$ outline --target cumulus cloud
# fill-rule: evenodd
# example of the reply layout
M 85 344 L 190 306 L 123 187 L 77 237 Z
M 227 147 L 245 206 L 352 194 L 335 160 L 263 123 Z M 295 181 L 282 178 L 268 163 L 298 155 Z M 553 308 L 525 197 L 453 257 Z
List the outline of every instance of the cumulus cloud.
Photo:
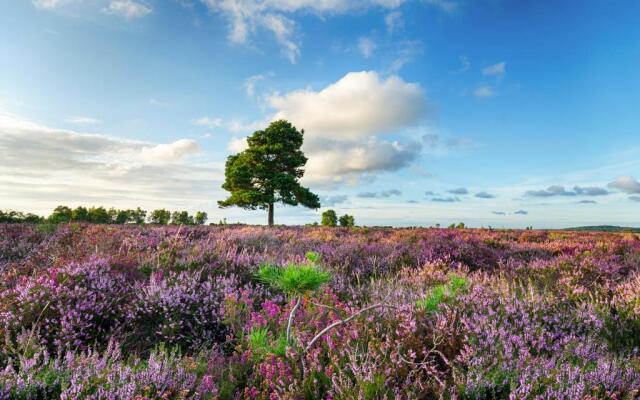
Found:
M 308 184 L 356 183 L 362 178 L 381 171 L 394 171 L 408 166 L 422 154 L 422 143 L 401 135 L 407 129 L 416 127 L 423 121 L 426 110 L 426 101 L 420 85 L 405 82 L 396 76 L 382 78 L 375 72 L 350 72 L 336 82 L 320 90 L 307 89 L 275 94 L 266 97 L 266 106 L 274 110 L 270 117 L 247 124 L 228 122 L 218 119 L 205 117 L 193 120 L 193 124 L 211 127 L 222 126 L 232 131 L 246 134 L 265 127 L 273 120 L 284 119 L 292 122 L 297 128 L 305 131 L 303 150 L 308 158 L 303 179 Z M 236 152 L 246 149 L 246 137 L 233 137 L 228 146 L 231 151 Z M 394 140 L 385 139 L 388 134 L 394 134 Z
M 495 215 L 506 215 L 506 212 L 500 211 L 493 211 L 492 213 Z
M 363 174 L 379 171 L 395 171 L 407 166 L 419 156 L 421 149 L 420 143 L 413 143 L 403 144 L 396 141 L 392 142 L 380 141 L 374 138 L 361 142 L 327 142 L 320 146 L 313 147 L 312 151 L 306 151 L 308 159 L 304 178 L 305 182 L 322 183 L 336 183 L 348 181 L 352 178 L 356 179 Z
M 403 193 L 400 190 L 396 189 L 390 189 L 392 190 L 388 190 L 379 192 L 366 192 L 360 193 L 356 196 L 358 197 L 363 198 L 388 198 L 394 196 L 399 196 Z
M 103 10 L 106 12 L 120 15 L 128 19 L 140 18 L 150 14 L 153 10 L 150 6 L 144 3 L 138 1 L 130 0 L 111 0 L 108 6 Z
M 576 202 L 578 204 L 595 204 L 598 203 L 594 200 L 581 200 Z
M 489 193 L 482 191 L 484 192 L 479 192 L 475 194 L 475 197 L 483 199 L 491 199 L 497 197 L 494 195 Z
M 366 37 L 362 37 L 358 39 L 358 49 L 361 55 L 365 58 L 370 58 L 373 54 L 373 53 L 376 48 L 377 47 L 375 42 L 371 39 Z
M 640 202 L 640 196 L 629 196 L 629 199 L 636 202 Z
M 630 176 L 620 176 L 614 181 L 609 183 L 608 187 L 616 189 L 628 194 L 640 194 L 640 183 L 634 177 Z
M 528 213 L 528 211 L 522 210 L 518 210 L 514 212 L 514 214 L 521 215 L 527 215 Z
M 435 192 L 431 191 L 425 191 L 425 196 L 435 196 L 436 194 Z
M 459 195 L 465 195 L 469 193 L 468 189 L 467 189 L 463 187 L 459 187 L 461 188 L 457 188 L 449 190 L 448 189 L 448 193 Z
M 491 86 L 487 85 L 482 85 L 478 87 L 473 92 L 474 96 L 481 98 L 486 98 L 494 96 L 495 94 Z
M 539 190 L 530 190 L 524 193 L 526 196 L 535 197 L 545 197 L 564 196 L 568 197 L 579 196 L 598 196 L 607 195 L 611 192 L 603 188 L 599 187 L 587 187 L 575 186 L 571 189 L 567 190 L 563 185 L 551 185 L 547 189 Z
M 342 139 L 358 139 L 379 133 L 387 133 L 416 124 L 424 115 L 426 106 L 423 90 L 418 84 L 405 82 L 397 76 L 383 78 L 373 71 L 350 72 L 336 82 L 319 91 L 307 90 L 294 91 L 283 95 L 273 95 L 268 100 L 270 106 L 278 111 L 275 118 L 284 118 L 304 127 L 311 137 Z
M 145 207 L 186 207 L 190 204 L 206 202 L 215 196 L 217 185 L 213 181 L 222 179 L 221 165 L 197 164 L 189 157 L 198 151 L 197 143 L 186 139 L 167 144 L 160 144 L 120 139 L 105 135 L 89 134 L 68 130 L 52 128 L 9 115 L 0 115 L 0 194 L 6 207 L 10 207 L 47 212 L 60 203 L 79 204 L 77 203 L 132 206 L 133 204 Z
M 498 79 L 502 79 L 503 78 L 506 71 L 505 67 L 507 63 L 503 62 L 500 62 L 493 65 L 488 66 L 482 69 L 482 71 L 483 75 L 488 76 L 494 76 Z
M 230 141 L 228 145 L 228 149 L 232 152 L 234 153 L 238 153 L 243 151 L 248 148 L 247 138 L 245 137 L 240 138 L 236 137 L 233 137 Z

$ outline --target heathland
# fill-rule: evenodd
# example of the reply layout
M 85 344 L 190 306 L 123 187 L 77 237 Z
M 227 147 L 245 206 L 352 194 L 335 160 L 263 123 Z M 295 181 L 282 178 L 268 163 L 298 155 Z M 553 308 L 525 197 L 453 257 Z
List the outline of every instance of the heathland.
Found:
M 530 230 L 340 228 L 313 227 L 101 225 L 78 223 L 46 225 L 19 223 L 0 226 L 0 398 L 175 399 L 427 399 L 431 398 L 486 399 L 636 399 L 640 392 L 640 236 L 629 233 L 544 231 Z

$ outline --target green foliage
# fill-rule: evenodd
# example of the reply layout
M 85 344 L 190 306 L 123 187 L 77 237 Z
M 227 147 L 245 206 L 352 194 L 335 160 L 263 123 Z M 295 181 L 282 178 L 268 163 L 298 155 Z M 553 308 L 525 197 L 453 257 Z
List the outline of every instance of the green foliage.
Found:
M 319 263 L 320 259 L 320 254 L 316 252 L 310 251 L 305 254 L 305 258 L 310 262 L 314 264 L 315 264 Z
M 305 265 L 289 264 L 285 267 L 281 267 L 267 264 L 261 266 L 256 274 L 256 278 L 263 283 L 269 285 L 290 295 L 302 295 L 316 290 L 331 279 L 331 274 L 322 270 L 316 265 Z
M 107 210 L 103 207 L 91 207 L 88 211 L 88 222 L 99 224 L 106 224 L 112 222 L 112 217 Z
M 346 214 L 344 215 L 343 215 L 339 218 L 339 222 L 340 226 L 345 227 L 351 227 L 355 226 L 355 220 L 353 216 Z
M 39 223 L 43 221 L 43 218 L 37 215 L 29 213 L 25 213 L 11 210 L 4 211 L 0 210 L 0 223 Z
M 79 206 L 72 210 L 71 217 L 72 221 L 88 221 L 88 211 L 87 207 Z
M 107 209 L 101 206 L 87 208 L 83 206 L 79 206 L 73 209 L 67 206 L 62 205 L 55 208 L 51 214 L 45 219 L 34 214 L 11 211 L 0 211 L 0 222 L 15 222 L 42 223 L 55 224 L 67 222 L 84 222 L 96 224 L 144 224 L 147 217 L 147 212 L 139 207 L 135 209 L 119 209 L 113 208 Z M 185 211 L 171 213 L 163 208 L 152 212 L 149 216 L 149 223 L 165 225 L 169 223 L 192 225 L 205 223 L 207 219 L 207 212 L 198 211 L 193 217 Z
M 152 211 L 149 217 L 149 223 L 154 224 L 163 225 L 167 225 L 169 222 L 171 218 L 171 213 L 168 211 L 164 209 L 157 209 Z
M 322 221 L 321 221 L 323 226 L 330 226 L 332 227 L 337 225 L 337 215 L 335 211 L 331 209 L 327 210 L 322 213 Z
M 186 211 L 174 211 L 171 215 L 171 224 L 176 225 L 194 225 L 194 218 Z
M 52 213 L 48 218 L 48 222 L 54 223 L 54 224 L 66 222 L 70 221 L 72 217 L 72 211 L 69 207 L 65 206 L 57 206 Z
M 229 156 L 225 166 L 225 181 L 221 187 L 230 192 L 230 196 L 225 200 L 217 202 L 221 208 L 235 206 L 250 210 L 265 209 L 278 202 L 294 206 L 301 205 L 314 209 L 320 207 L 319 198 L 308 189 L 300 185 L 299 180 L 304 174 L 303 166 L 308 162 L 301 149 L 304 131 L 298 131 L 290 122 L 280 120 L 271 123 L 265 130 L 256 131 L 247 139 L 248 145 L 247 149 L 235 155 Z
M 202 211 L 197 211 L 194 218 L 194 223 L 198 225 L 204 225 L 206 222 L 208 218 L 208 217 L 207 213 Z
M 450 274 L 448 283 L 437 285 L 430 290 L 425 298 L 420 300 L 416 303 L 417 307 L 425 310 L 429 312 L 433 312 L 437 311 L 440 305 L 444 303 L 449 304 L 455 301 L 457 297 L 468 289 L 469 283 L 465 278 L 454 274 Z
M 253 353 L 259 357 L 263 357 L 269 354 L 272 354 L 284 357 L 286 354 L 287 341 L 285 335 L 281 333 L 272 339 L 269 330 L 265 327 L 256 327 L 251 330 L 248 336 L 248 343 Z

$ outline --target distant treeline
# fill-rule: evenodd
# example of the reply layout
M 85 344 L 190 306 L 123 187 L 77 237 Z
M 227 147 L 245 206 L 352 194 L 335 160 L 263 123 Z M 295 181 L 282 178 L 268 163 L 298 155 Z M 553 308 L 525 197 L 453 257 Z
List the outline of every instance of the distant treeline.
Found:
M 196 212 L 195 215 L 191 215 L 186 211 L 170 211 L 163 209 L 158 209 L 154 210 L 149 213 L 141 208 L 131 209 L 120 209 L 100 207 L 92 207 L 88 208 L 80 206 L 72 209 L 66 206 L 57 206 L 48 217 L 44 217 L 33 214 L 10 210 L 6 211 L 0 211 L 0 223 L 50 223 L 55 224 L 67 222 L 84 222 L 98 224 L 142 224 L 146 223 L 164 225 L 170 224 L 181 225 L 202 225 L 206 223 L 208 216 L 206 212 L 200 211 Z

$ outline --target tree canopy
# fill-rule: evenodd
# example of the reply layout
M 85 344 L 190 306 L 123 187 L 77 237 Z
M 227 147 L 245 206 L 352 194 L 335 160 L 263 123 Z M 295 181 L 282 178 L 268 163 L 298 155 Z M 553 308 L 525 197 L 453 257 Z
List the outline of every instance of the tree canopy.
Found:
M 217 202 L 221 208 L 235 206 L 250 210 L 261 209 L 268 209 L 268 225 L 273 225 L 274 203 L 281 203 L 294 206 L 300 205 L 315 209 L 320 208 L 320 202 L 318 196 L 299 183 L 299 179 L 303 176 L 304 172 L 303 168 L 307 161 L 301 149 L 303 142 L 304 131 L 298 131 L 290 122 L 283 120 L 278 120 L 270 124 L 266 129 L 254 132 L 247 140 L 248 148 L 237 154 L 228 157 L 225 167 L 225 181 L 221 187 L 230 192 L 230 196 L 225 200 Z
M 330 209 L 323 212 L 321 218 L 322 216 L 322 220 L 321 222 L 323 226 L 336 226 L 338 221 L 338 219 L 337 215 L 335 211 L 331 209 Z

